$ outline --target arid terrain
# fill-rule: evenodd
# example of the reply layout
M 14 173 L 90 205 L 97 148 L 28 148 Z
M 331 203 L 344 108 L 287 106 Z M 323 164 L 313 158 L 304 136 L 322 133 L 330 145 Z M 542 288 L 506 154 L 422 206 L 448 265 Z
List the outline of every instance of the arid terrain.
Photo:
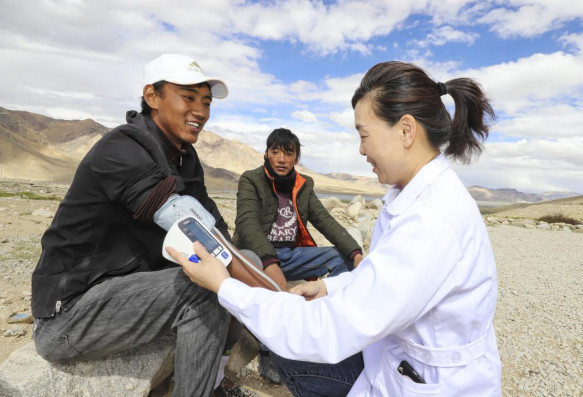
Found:
M 583 367 L 580 362 L 583 355 L 583 327 L 580 322 L 583 317 L 583 232 L 540 230 L 502 224 L 488 227 L 497 260 L 499 283 L 499 302 L 495 323 L 503 366 L 503 396 L 583 396 Z M 31 340 L 32 325 L 26 324 L 8 324 L 7 319 L 13 313 L 30 313 L 30 277 L 40 252 L 40 237 L 50 223 L 60 200 L 66 191 L 67 186 L 0 180 L 0 302 L 0 363 L 12 352 Z M 543 215 L 558 213 L 578 219 L 583 223 L 583 197 L 536 204 L 496 209 L 495 217 L 527 219 L 535 219 Z M 255 375 L 250 374 L 239 378 L 233 377 L 236 382 L 246 384 L 259 392 L 255 395 L 282 395 L 284 388 L 267 384 Z M 235 202 L 233 197 L 215 197 L 220 209 L 229 224 L 233 227 L 235 214 Z M 343 219 L 344 226 L 352 226 Z

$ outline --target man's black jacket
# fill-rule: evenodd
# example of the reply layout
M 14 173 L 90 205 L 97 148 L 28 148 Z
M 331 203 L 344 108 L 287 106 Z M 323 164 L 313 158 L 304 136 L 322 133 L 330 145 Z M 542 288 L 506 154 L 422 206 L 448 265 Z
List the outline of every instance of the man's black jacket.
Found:
M 35 318 L 44 318 L 53 316 L 58 305 L 67 308 L 66 303 L 105 279 L 137 272 L 158 270 L 174 265 L 162 257 L 161 247 L 166 232 L 152 221 L 145 223 L 137 220 L 132 217 L 153 187 L 170 175 L 175 175 L 178 194 L 189 195 L 199 200 L 216 219 L 216 226 L 224 235 L 228 236 L 227 226 L 214 202 L 209 197 L 205 188 L 203 170 L 196 152 L 189 144 L 178 165 L 170 162 L 170 143 L 149 117 L 130 110 L 126 116 L 127 124 L 118 127 L 105 135 L 88 153 L 79 165 L 69 190 L 59 206 L 52 223 L 42 238 L 42 254 L 32 276 L 32 313 Z

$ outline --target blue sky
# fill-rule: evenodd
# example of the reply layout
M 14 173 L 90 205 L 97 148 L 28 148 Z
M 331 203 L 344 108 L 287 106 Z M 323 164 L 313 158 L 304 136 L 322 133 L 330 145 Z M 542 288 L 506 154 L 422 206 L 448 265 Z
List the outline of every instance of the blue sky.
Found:
M 224 79 L 231 90 L 228 99 L 214 101 L 207 128 L 227 138 L 242 141 L 263 152 L 265 139 L 272 129 L 285 126 L 297 133 L 304 145 L 302 163 L 317 172 L 343 172 L 374 177 L 368 164 L 359 154 L 350 99 L 365 71 L 378 62 L 400 60 L 420 65 L 436 80 L 444 81 L 456 77 L 475 77 L 485 88 L 499 117 L 481 157 L 470 166 L 455 166 L 465 184 L 497 188 L 515 188 L 524 192 L 583 191 L 583 2 L 558 0 L 461 1 L 455 0 L 381 1 L 186 1 L 142 1 L 138 3 L 125 0 L 86 1 L 82 0 L 0 0 L 0 106 L 10 109 L 25 110 L 63 119 L 93 119 L 111 128 L 123 122 L 126 110 L 139 108 L 142 66 L 161 53 L 186 53 L 196 58 L 207 74 Z M 444 100 L 451 109 L 454 103 L 446 96 Z

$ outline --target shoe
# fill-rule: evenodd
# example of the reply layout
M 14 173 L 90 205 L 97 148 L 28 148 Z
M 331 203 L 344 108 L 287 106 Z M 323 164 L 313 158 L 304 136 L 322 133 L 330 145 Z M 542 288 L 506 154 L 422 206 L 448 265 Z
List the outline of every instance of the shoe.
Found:
M 269 350 L 260 350 L 259 359 L 259 372 L 262 377 L 272 383 L 279 385 L 283 384 L 283 381 L 279 373 L 275 367 L 273 361 L 272 357 Z

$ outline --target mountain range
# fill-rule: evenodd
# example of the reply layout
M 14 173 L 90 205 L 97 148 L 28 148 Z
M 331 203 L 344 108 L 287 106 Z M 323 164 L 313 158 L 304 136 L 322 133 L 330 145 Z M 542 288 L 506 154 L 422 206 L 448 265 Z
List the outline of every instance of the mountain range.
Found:
M 24 111 L 14 111 L 0 107 L 0 178 L 36 181 L 48 181 L 67 184 L 71 182 L 77 165 L 90 148 L 110 129 L 90 119 L 82 120 L 60 120 L 37 114 Z M 195 147 L 205 169 L 206 184 L 209 190 L 222 190 L 235 191 L 239 176 L 246 170 L 255 168 L 263 164 L 263 154 L 239 141 L 226 139 L 208 130 L 203 130 Z M 314 178 L 317 193 L 323 194 L 381 196 L 387 191 L 387 185 L 382 185 L 374 178 L 341 173 L 323 174 L 315 172 L 299 164 L 297 168 L 300 173 L 308 175 Z M 520 202 L 536 202 L 579 195 L 572 192 L 523 193 L 513 189 L 490 189 L 478 186 L 473 186 L 468 189 L 476 201 L 513 203 Z

